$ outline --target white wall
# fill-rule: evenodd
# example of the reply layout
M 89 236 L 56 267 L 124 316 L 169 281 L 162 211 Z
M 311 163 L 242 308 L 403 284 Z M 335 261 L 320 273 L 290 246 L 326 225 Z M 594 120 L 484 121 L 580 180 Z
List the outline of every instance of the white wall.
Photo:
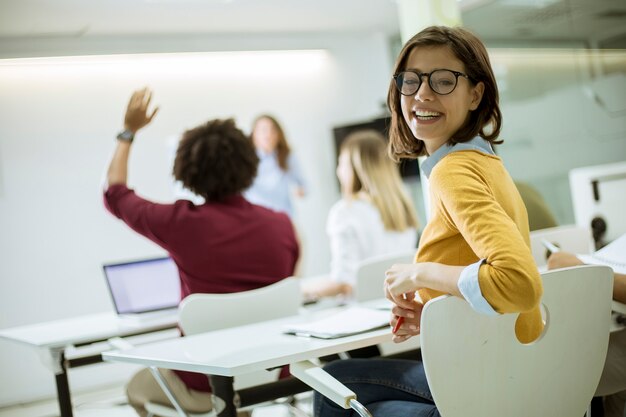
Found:
M 310 194 L 296 206 L 298 227 L 304 239 L 304 274 L 316 274 L 328 271 L 329 253 L 324 229 L 327 210 L 339 196 L 334 174 L 333 126 L 378 116 L 392 68 L 386 38 L 380 34 L 358 34 L 327 37 L 304 36 L 263 43 L 257 40 L 253 49 L 319 49 L 323 50 L 290 57 L 271 55 L 270 72 L 263 54 L 255 53 L 242 60 L 229 54 L 175 57 L 166 60 L 150 56 L 105 58 L 55 59 L 51 61 L 0 61 L 0 269 L 0 328 L 70 317 L 109 310 L 111 306 L 100 269 L 102 262 L 162 254 L 161 249 L 128 229 L 102 208 L 100 185 L 104 168 L 123 120 L 123 112 L 132 89 L 147 85 L 155 90 L 154 101 L 162 107 L 152 124 L 137 136 L 131 159 L 129 183 L 142 195 L 165 202 L 172 198 L 168 141 L 183 130 L 214 117 L 234 117 L 246 132 L 254 116 L 265 111 L 276 115 L 283 124 L 310 184 Z M 53 377 L 36 359 L 36 354 L 28 348 L 0 340 L 0 391 L 0 405 L 54 395 Z M 70 371 L 72 389 L 78 390 L 110 380 L 121 380 L 128 370 L 98 367 Z M 247 49 L 250 45 L 234 39 L 222 41 L 234 50 Z
M 537 188 L 553 211 L 560 224 L 572 224 L 574 220 L 568 177 L 568 173 L 572 168 L 604 164 L 626 160 L 626 51 L 594 51 L 573 49 L 523 49 L 513 50 L 495 49 L 490 51 L 502 96 L 501 106 L 504 122 L 500 137 L 505 142 L 497 149 L 514 179 L 526 181 Z

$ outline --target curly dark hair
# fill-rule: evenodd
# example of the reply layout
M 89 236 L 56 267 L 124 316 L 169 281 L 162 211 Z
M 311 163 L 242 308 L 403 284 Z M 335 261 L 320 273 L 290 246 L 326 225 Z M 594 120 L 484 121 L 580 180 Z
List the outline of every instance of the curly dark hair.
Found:
M 474 85 L 480 82 L 484 83 L 484 91 L 481 102 L 476 110 L 471 112 L 468 121 L 449 139 L 448 144 L 454 144 L 469 141 L 478 135 L 493 144 L 501 144 L 502 140 L 497 140 L 501 129 L 502 115 L 499 106 L 499 94 L 495 78 L 486 49 L 481 40 L 468 30 L 460 27 L 430 26 L 424 29 L 406 42 L 397 59 L 394 69 L 394 75 L 405 69 L 407 59 L 411 51 L 416 47 L 445 46 L 463 63 L 469 79 Z M 389 133 L 389 154 L 392 159 L 397 160 L 404 158 L 413 159 L 426 154 L 424 142 L 415 138 L 406 124 L 402 113 L 399 93 L 392 78 L 388 90 L 387 103 L 391 112 L 391 123 Z
M 252 142 L 250 138 L 237 128 L 233 119 L 216 119 L 184 132 L 177 150 L 173 168 L 173 174 L 176 180 L 180 180 L 186 188 L 203 197 L 208 202 L 220 201 L 227 197 L 241 192 L 251 185 L 256 175 L 259 160 Z

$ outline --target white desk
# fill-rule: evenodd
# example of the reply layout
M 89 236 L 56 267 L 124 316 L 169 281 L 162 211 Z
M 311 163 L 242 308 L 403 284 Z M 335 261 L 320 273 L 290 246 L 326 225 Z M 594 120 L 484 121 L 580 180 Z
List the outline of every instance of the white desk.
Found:
M 624 315 L 626 315 L 626 304 L 621 303 L 614 300 L 612 302 L 612 310 L 617 313 Z
M 105 361 L 120 362 L 171 369 L 203 373 L 208 375 L 215 394 L 226 401 L 229 406 L 218 416 L 223 417 L 234 417 L 236 413 L 234 406 L 226 399 L 233 398 L 232 377 L 266 369 L 270 369 L 305 360 L 321 357 L 390 341 L 391 337 L 390 329 L 386 328 L 352 336 L 329 340 L 301 337 L 283 334 L 283 325 L 307 320 L 307 316 L 296 316 L 190 336 L 178 339 L 149 344 L 124 351 L 104 352 L 102 356 Z M 330 311 L 310 313 L 308 319 L 318 318 L 320 314 L 331 314 Z
M 235 407 L 228 399 L 233 398 L 232 377 L 260 370 L 274 368 L 308 359 L 316 358 L 382 343 L 391 340 L 391 328 L 385 328 L 342 338 L 327 340 L 295 336 L 283 334 L 283 325 L 319 318 L 321 314 L 332 314 L 326 311 L 313 314 L 290 317 L 195 335 L 146 345 L 124 351 L 106 352 L 102 354 L 104 361 L 121 362 L 208 374 L 215 394 L 226 401 L 228 405 L 218 416 L 223 417 L 236 417 Z
M 113 312 L 83 316 L 78 318 L 53 321 L 0 330 L 0 338 L 22 343 L 38 349 L 44 354 L 42 358 L 45 364 L 55 373 L 57 394 L 61 417 L 72 417 L 73 413 L 67 373 L 68 368 L 88 365 L 102 361 L 100 352 L 93 353 L 73 359 L 68 359 L 65 354 L 69 348 L 85 346 L 100 342 L 104 342 L 113 337 L 127 337 L 141 335 L 175 328 L 177 323 L 176 316 L 162 317 L 143 322 L 118 318 Z
M 619 330 L 625 331 L 626 325 L 626 304 L 621 303 L 614 300 L 612 302 L 612 308 L 613 314 L 612 312 L 613 319 L 611 325 L 611 332 L 617 331 L 621 331 Z

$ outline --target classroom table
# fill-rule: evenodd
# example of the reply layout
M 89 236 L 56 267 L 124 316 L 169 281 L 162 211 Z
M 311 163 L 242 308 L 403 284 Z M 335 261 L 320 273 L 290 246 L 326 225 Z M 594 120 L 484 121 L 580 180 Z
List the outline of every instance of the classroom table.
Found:
M 146 366 L 203 373 L 208 375 L 215 395 L 226 401 L 226 407 L 218 416 L 223 417 L 236 417 L 233 383 L 233 377 L 261 370 L 275 368 L 305 360 L 323 357 L 378 344 L 391 340 L 391 329 L 387 327 L 350 336 L 333 339 L 322 339 L 284 334 L 284 325 L 319 319 L 321 315 L 333 314 L 337 309 L 316 312 L 262 322 L 189 336 L 177 339 L 148 344 L 128 350 L 104 352 L 102 356 L 105 361 L 129 363 Z
M 218 417 L 236 417 L 233 383 L 233 377 L 265 369 L 271 369 L 305 360 L 312 359 L 387 342 L 391 339 L 391 333 L 388 327 L 337 339 L 321 339 L 284 334 L 284 325 L 320 318 L 319 313 L 284 318 L 199 334 L 177 339 L 147 344 L 130 350 L 103 352 L 104 361 L 129 363 L 146 366 L 203 373 L 208 375 L 215 395 L 225 400 L 227 405 Z M 614 309 L 626 311 L 626 306 L 617 302 Z M 380 305 L 380 301 L 371 301 L 363 305 Z M 330 315 L 338 309 L 332 309 L 321 312 Z M 613 326 L 612 331 L 622 330 L 623 326 Z
M 101 351 L 112 348 L 110 345 L 95 351 L 90 350 L 88 346 L 98 344 L 117 337 L 130 337 L 159 332 L 163 332 L 162 337 L 172 337 L 178 334 L 176 327 L 178 319 L 175 314 L 164 315 L 147 320 L 137 320 L 129 318 L 121 318 L 112 312 L 107 312 L 78 317 L 10 328 L 0 330 L 0 338 L 24 344 L 42 351 L 44 363 L 52 370 L 55 376 L 58 403 L 61 417 L 73 417 L 70 388 L 68 382 L 67 369 L 102 362 Z M 71 358 L 66 357 L 67 350 L 80 348 L 89 353 Z
M 0 338 L 25 344 L 31 347 L 43 350 L 47 358 L 46 363 L 54 372 L 60 413 L 61 417 L 72 417 L 71 394 L 67 374 L 68 369 L 102 362 L 101 350 L 86 356 L 67 358 L 66 351 L 70 348 L 79 348 L 103 342 L 116 337 L 128 337 L 166 331 L 175 332 L 177 319 L 168 317 L 147 321 L 138 321 L 122 319 L 112 312 L 108 312 L 0 330 Z M 265 353 L 265 357 L 251 356 L 246 352 L 246 341 L 251 340 L 250 333 L 239 335 L 238 343 L 244 343 L 244 353 L 250 357 L 250 363 L 236 363 L 232 359 L 215 368 L 204 371 L 205 367 L 220 359 L 215 352 L 210 361 L 205 364 L 202 356 L 191 356 L 189 361 L 180 361 L 180 366 L 189 366 L 193 369 L 173 367 L 173 363 L 181 357 L 165 357 L 165 362 L 158 362 L 158 366 L 175 369 L 184 369 L 216 374 L 214 380 L 227 386 L 232 386 L 228 378 L 245 373 L 252 369 L 265 369 L 286 364 L 295 361 L 338 353 L 357 348 L 380 344 L 390 340 L 389 330 L 380 330 L 346 338 L 329 341 L 300 338 L 288 335 L 277 334 L 278 324 L 267 324 L 250 325 L 251 329 L 244 331 L 263 331 L 264 326 L 270 326 L 268 333 L 262 333 L 263 338 L 254 338 L 255 344 L 265 341 L 260 353 Z M 122 352 L 107 352 L 105 360 L 136 363 L 146 366 L 156 364 L 151 360 L 160 355 L 162 343 L 173 343 L 172 348 L 180 348 L 179 343 L 194 345 L 197 338 L 202 343 L 208 343 L 215 333 L 224 332 L 219 338 L 230 337 L 240 331 L 236 328 L 203 335 L 198 335 L 166 342 L 157 342 Z M 626 314 L 626 305 L 613 300 L 613 322 L 611 331 L 623 330 Z M 225 358 L 231 353 L 242 352 L 241 347 L 237 349 L 226 349 Z M 271 343 L 280 344 L 284 350 L 274 352 Z M 291 323 L 294 318 L 288 318 L 279 320 Z M 230 339 L 228 344 L 218 343 L 217 345 L 230 346 Z M 141 356 L 144 348 L 147 356 Z M 221 381 L 218 372 L 224 374 Z M 197 350 L 192 348 L 189 353 Z
M 614 300 L 612 302 L 612 308 L 613 314 L 612 312 L 613 319 L 611 325 L 611 332 L 616 331 L 623 330 L 626 326 L 626 304 L 618 302 Z

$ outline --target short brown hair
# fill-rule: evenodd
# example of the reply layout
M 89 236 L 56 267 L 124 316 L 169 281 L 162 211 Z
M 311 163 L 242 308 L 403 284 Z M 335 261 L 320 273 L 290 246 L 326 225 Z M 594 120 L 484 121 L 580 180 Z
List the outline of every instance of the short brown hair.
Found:
M 216 119 L 184 132 L 176 153 L 173 169 L 175 179 L 181 181 L 184 187 L 212 202 L 219 201 L 229 196 L 242 192 L 251 185 L 256 174 L 259 160 L 251 140 L 241 130 L 237 128 L 233 119 L 220 120 Z
M 493 144 L 499 144 L 503 142 L 497 139 L 501 129 L 502 115 L 499 106 L 499 94 L 495 78 L 486 49 L 481 40 L 468 30 L 458 27 L 432 26 L 426 28 L 407 41 L 399 54 L 394 69 L 394 75 L 405 69 L 407 58 L 411 51 L 417 47 L 446 46 L 464 64 L 466 73 L 473 84 L 482 82 L 485 87 L 481 101 L 477 109 L 471 112 L 469 120 L 449 139 L 448 144 L 454 144 L 468 141 L 477 136 L 480 136 Z M 415 158 L 426 154 L 424 142 L 415 138 L 406 124 L 402 113 L 399 93 L 392 78 L 388 91 L 387 101 L 391 114 L 391 123 L 389 133 L 389 155 L 395 160 L 403 158 Z

